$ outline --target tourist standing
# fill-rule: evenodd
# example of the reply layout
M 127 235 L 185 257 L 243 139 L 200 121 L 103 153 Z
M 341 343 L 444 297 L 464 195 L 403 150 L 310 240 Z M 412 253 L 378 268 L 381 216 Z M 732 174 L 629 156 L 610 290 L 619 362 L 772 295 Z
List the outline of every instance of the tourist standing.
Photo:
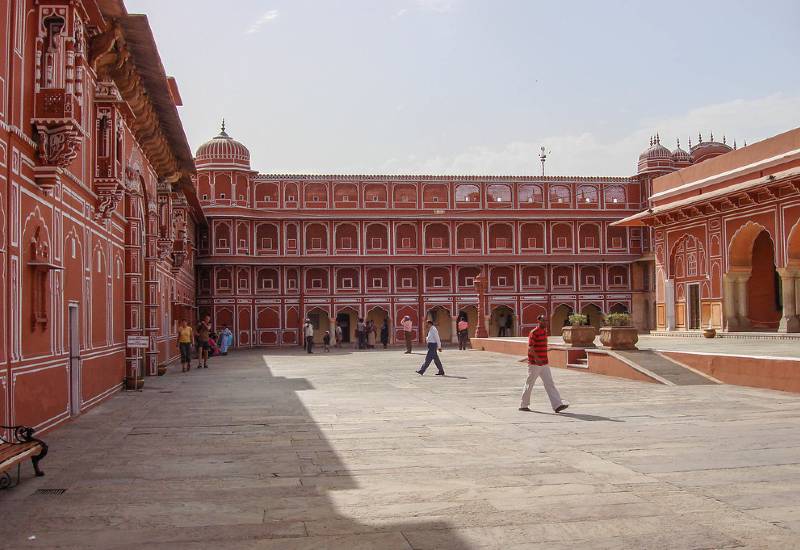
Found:
M 546 321 L 545 316 L 538 316 L 538 325 L 530 332 L 528 346 L 528 375 L 522 396 L 519 411 L 530 412 L 530 402 L 532 390 L 537 378 L 541 377 L 545 389 L 548 395 L 553 410 L 558 413 L 566 409 L 570 404 L 562 400 L 553 380 L 548 363 L 548 347 Z
M 325 352 L 330 352 L 330 346 L 331 338 L 330 331 L 325 331 L 325 333 L 323 337 L 323 344 L 324 348 L 323 348 Z
M 505 327 L 505 336 L 513 336 L 513 316 L 514 315 L 510 314 L 506 316 Z
M 338 322 L 336 322 L 334 331 L 335 345 L 336 349 L 341 348 L 341 344 L 343 339 L 343 331 L 341 327 Z
M 401 324 L 403 331 L 406 345 L 406 349 L 405 354 L 411 354 L 412 350 L 413 323 L 409 315 L 405 315 L 402 319 Z
M 223 356 L 227 354 L 228 350 L 232 343 L 232 332 L 227 325 L 223 325 L 223 328 L 220 333 L 220 351 Z
M 458 320 L 457 325 L 457 333 L 459 344 L 459 350 L 467 350 L 468 333 L 469 325 L 466 315 L 463 313 L 461 313 Z
M 388 319 L 384 319 L 383 326 L 382 324 L 380 335 L 380 340 L 382 344 L 384 349 L 387 349 L 389 338 L 389 330 Z
M 190 370 L 191 356 L 191 351 L 193 336 L 193 329 L 188 323 L 186 319 L 182 319 L 179 324 L 178 329 L 178 343 L 181 361 L 182 372 L 187 372 Z
M 357 339 L 358 349 L 365 349 L 366 345 L 366 326 L 362 318 L 358 318 L 356 330 L 357 334 Z
M 374 349 L 376 342 L 377 338 L 377 330 L 374 321 L 370 320 L 367 324 L 367 339 L 368 349 Z
M 498 337 L 502 337 L 506 336 L 506 324 L 505 317 L 506 316 L 502 315 L 498 317 Z
M 432 361 L 434 362 L 438 369 L 437 376 L 444 376 L 445 373 L 441 362 L 438 355 L 441 350 L 441 342 L 438 330 L 431 319 L 427 319 L 428 332 L 426 340 L 428 351 L 424 362 L 420 369 L 416 372 L 420 375 L 424 375 L 424 373 Z
M 309 318 L 306 318 L 305 323 L 303 327 L 303 333 L 305 341 L 305 348 L 308 354 L 313 353 L 313 349 L 314 329 L 313 325 Z
M 210 348 L 210 343 L 209 341 L 211 329 L 211 319 L 210 315 L 207 315 L 198 323 L 196 333 L 198 353 L 198 369 L 208 367 L 208 360 Z

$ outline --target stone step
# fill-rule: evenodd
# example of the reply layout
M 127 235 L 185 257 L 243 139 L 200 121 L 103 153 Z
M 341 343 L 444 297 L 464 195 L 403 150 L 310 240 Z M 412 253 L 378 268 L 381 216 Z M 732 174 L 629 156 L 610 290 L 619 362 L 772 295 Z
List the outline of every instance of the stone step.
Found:
M 663 356 L 652 350 L 634 350 L 628 351 L 616 350 L 615 353 L 628 361 L 669 381 L 677 385 L 713 385 L 715 382 Z

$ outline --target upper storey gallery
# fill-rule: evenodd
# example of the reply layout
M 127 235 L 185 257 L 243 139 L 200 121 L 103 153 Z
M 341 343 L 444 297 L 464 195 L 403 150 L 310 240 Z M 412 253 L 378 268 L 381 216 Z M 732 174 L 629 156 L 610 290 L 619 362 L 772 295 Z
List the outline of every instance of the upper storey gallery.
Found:
M 270 217 L 295 216 L 303 211 L 335 210 L 340 214 L 352 213 L 363 216 L 373 210 L 414 211 L 428 211 L 432 214 L 458 211 L 460 217 L 470 211 L 490 212 L 543 210 L 603 213 L 615 217 L 627 210 L 639 210 L 648 202 L 652 178 L 705 160 L 731 150 L 728 144 L 701 140 L 687 152 L 679 146 L 672 152 L 661 144 L 659 137 L 652 138 L 649 146 L 639 157 L 637 175 L 630 177 L 493 176 L 363 175 L 326 175 L 260 174 L 250 168 L 250 150 L 227 134 L 223 123 L 222 132 L 198 148 L 196 155 L 198 198 L 209 214 L 246 214 L 245 209 L 255 209 L 254 215 L 270 209 Z

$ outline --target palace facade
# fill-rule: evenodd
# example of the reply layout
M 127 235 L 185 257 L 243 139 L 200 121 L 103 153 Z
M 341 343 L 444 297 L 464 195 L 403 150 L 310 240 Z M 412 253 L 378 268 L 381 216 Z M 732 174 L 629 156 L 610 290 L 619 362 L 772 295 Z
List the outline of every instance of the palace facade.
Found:
M 800 132 L 798 128 L 683 169 L 654 179 L 650 208 L 614 225 L 621 227 L 652 229 L 656 276 L 656 325 L 659 330 L 694 330 L 708 327 L 735 332 L 747 331 L 800 332 L 800 203 Z
M 647 206 L 653 178 L 665 172 L 660 144 L 653 142 L 641 157 L 637 175 L 629 177 L 290 175 L 259 173 L 251 169 L 248 148 L 222 132 L 196 150 L 197 191 L 209 225 L 199 233 L 198 268 L 198 308 L 219 326 L 226 324 L 234 331 L 237 346 L 298 345 L 302 319 L 310 317 L 318 329 L 318 338 L 337 321 L 343 326 L 345 341 L 351 340 L 357 319 L 389 320 L 393 340 L 399 339 L 399 320 L 409 314 L 417 330 L 425 318 L 434 318 L 444 339 L 455 339 L 456 316 L 466 312 L 474 331 L 478 313 L 475 277 L 482 272 L 488 282 L 487 324 L 490 335 L 497 335 L 501 326 L 510 323 L 510 335 L 526 334 L 541 313 L 550 317 L 556 334 L 572 311 L 587 313 L 592 324 L 599 325 L 605 312 L 629 311 L 642 331 L 654 327 L 652 256 L 648 227 L 618 227 L 613 224 Z M 693 163 L 689 154 L 679 148 L 669 154 L 669 168 Z
M 144 376 L 162 372 L 175 355 L 174 319 L 194 314 L 195 289 L 193 254 L 196 227 L 205 222 L 191 182 L 195 165 L 176 109 L 181 101 L 175 81 L 165 75 L 146 16 L 128 14 L 121 0 L 11 0 L 0 2 L 0 35 L 5 53 L 0 58 L 0 356 L 0 424 L 50 428 L 96 404 L 120 388 L 127 376 L 133 386 Z
M 177 110 L 181 100 L 176 82 L 165 74 L 146 16 L 128 14 L 121 0 L 0 0 L 0 32 L 6 51 L 0 62 L 0 423 L 49 429 L 105 399 L 125 384 L 139 388 L 145 376 L 163 374 L 176 355 L 175 329 L 178 319 L 211 313 L 215 326 L 230 325 L 238 347 L 298 345 L 302 320 L 310 316 L 320 337 L 338 321 L 351 341 L 358 318 L 388 320 L 396 341 L 400 318 L 409 315 L 421 340 L 424 318 L 434 318 L 444 339 L 455 339 L 455 318 L 463 311 L 475 330 L 478 312 L 477 275 L 486 283 L 485 319 L 492 336 L 508 323 L 510 336 L 527 333 L 540 313 L 549 316 L 556 334 L 571 312 L 584 312 L 596 326 L 609 311 L 629 311 L 640 330 L 693 330 L 708 326 L 724 330 L 800 331 L 800 175 L 800 128 L 741 149 L 710 139 L 670 151 L 657 136 L 640 156 L 636 174 L 629 177 L 302 175 L 260 173 L 251 168 L 249 150 L 223 131 L 191 154 Z

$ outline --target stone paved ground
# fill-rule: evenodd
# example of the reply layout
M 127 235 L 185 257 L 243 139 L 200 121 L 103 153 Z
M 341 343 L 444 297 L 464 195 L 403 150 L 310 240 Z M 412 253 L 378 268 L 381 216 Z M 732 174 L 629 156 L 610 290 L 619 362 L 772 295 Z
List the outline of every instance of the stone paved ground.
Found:
M 444 351 L 448 378 L 415 375 L 421 356 L 391 351 L 305 355 L 295 351 L 243 352 L 215 360 L 209 370 L 148 379 L 144 392 L 121 394 L 48 436 L 52 454 L 43 462 L 47 477 L 32 478 L 27 464 L 22 484 L 0 495 L 0 544 L 7 548 L 119 548 L 368 549 L 530 548 L 547 550 L 583 548 L 800 548 L 800 396 L 765 390 L 728 386 L 661 386 L 557 369 L 556 382 L 573 405 L 565 415 L 552 415 L 540 388 L 534 393 L 534 414 L 516 411 L 524 369 L 508 356 L 483 352 Z M 67 488 L 62 496 L 33 495 L 37 488 Z

